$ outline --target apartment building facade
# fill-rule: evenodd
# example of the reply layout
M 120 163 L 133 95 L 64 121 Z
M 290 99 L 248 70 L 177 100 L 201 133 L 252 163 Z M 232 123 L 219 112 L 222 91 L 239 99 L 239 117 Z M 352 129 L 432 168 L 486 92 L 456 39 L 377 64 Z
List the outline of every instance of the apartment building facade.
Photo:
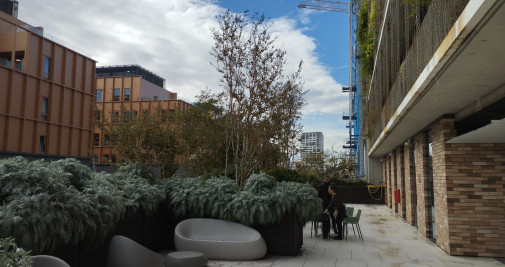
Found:
M 369 109 L 362 111 L 366 125 L 367 140 L 364 151 L 369 161 L 380 162 L 382 166 L 383 183 L 386 189 L 386 204 L 409 223 L 417 227 L 420 233 L 430 238 L 450 255 L 505 257 L 505 50 L 501 47 L 505 40 L 505 2 L 493 0 L 444 0 L 420 1 L 412 1 L 372 0 L 367 12 L 375 12 L 375 25 L 371 30 L 374 36 L 373 69 L 371 76 L 361 81 L 366 93 L 362 95 Z
M 44 37 L 43 29 L 34 27 L 8 14 L 0 12 L 0 154 L 19 154 L 27 156 L 46 157 L 64 157 L 89 158 L 89 150 L 91 146 L 92 126 L 92 106 L 94 93 L 95 67 L 96 62 L 90 58 L 49 39 Z
M 120 117 L 127 121 L 136 119 L 147 114 L 157 114 L 161 117 L 165 117 L 176 111 L 188 109 L 192 105 L 184 101 L 177 98 L 177 93 L 171 92 L 163 88 L 164 83 L 164 79 L 153 73 L 137 65 L 129 65 L 125 66 L 97 67 L 96 91 L 94 119 L 99 120 L 103 119 L 107 120 Z M 93 160 L 95 164 L 108 164 L 115 161 L 115 155 L 114 140 L 109 140 L 105 133 L 96 126 L 93 133 L 92 148 Z M 166 121 L 167 124 L 171 122 Z
M 322 132 L 302 132 L 300 141 L 301 139 L 300 150 L 302 160 L 305 157 L 309 154 L 324 153 L 324 136 Z

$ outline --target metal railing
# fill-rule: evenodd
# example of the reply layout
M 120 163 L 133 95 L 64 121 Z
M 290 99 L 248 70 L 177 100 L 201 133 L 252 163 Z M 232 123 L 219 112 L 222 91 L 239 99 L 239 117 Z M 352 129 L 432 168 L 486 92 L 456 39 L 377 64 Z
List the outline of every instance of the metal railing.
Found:
M 423 7 L 420 0 L 415 0 L 413 4 L 406 4 L 396 0 L 377 0 L 377 12 L 374 36 L 377 43 L 374 52 L 376 53 L 374 69 L 368 92 L 368 107 L 376 111 L 367 115 L 375 117 L 368 119 L 373 122 L 368 128 L 368 135 L 371 139 L 372 145 L 376 141 L 380 134 L 423 70 L 467 4 L 469 0 L 432 0 L 429 7 Z

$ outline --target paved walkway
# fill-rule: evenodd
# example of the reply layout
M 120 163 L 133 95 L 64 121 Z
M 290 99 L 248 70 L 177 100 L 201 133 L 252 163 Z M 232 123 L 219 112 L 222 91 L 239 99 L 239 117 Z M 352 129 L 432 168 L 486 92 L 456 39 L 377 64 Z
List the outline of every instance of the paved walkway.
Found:
M 355 207 L 355 211 L 362 209 L 360 224 L 365 241 L 362 241 L 350 231 L 348 240 L 338 240 L 329 239 L 325 240 L 320 237 L 311 237 L 311 228 L 309 222 L 304 229 L 304 243 L 298 256 L 268 256 L 263 259 L 256 261 L 233 262 L 229 261 L 209 261 L 208 266 L 216 267 L 243 266 L 277 266 L 295 267 L 344 266 L 348 267 L 359 266 L 379 267 L 384 266 L 393 266 L 397 267 L 410 266 L 455 266 L 459 267 L 474 266 L 484 267 L 489 266 L 505 267 L 503 263 L 494 258 L 451 256 L 447 254 L 430 240 L 418 233 L 417 229 L 408 224 L 384 205 L 371 205 L 349 204 L 348 206 Z

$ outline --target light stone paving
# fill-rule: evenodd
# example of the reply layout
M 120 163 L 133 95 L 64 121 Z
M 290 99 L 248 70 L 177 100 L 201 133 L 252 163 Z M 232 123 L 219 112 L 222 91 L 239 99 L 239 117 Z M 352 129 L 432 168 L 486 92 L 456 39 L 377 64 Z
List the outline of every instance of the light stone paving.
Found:
M 348 240 L 337 240 L 329 239 L 325 240 L 320 236 L 311 236 L 311 223 L 307 224 L 304 229 L 304 242 L 299 254 L 295 256 L 267 256 L 261 260 L 236 262 L 232 261 L 221 261 L 209 260 L 208 267 L 230 267 L 234 266 L 269 267 L 325 267 L 329 266 L 362 267 L 406 267 L 445 266 L 464 267 L 471 266 L 486 267 L 490 266 L 504 267 L 505 265 L 494 258 L 451 256 L 446 253 L 430 240 L 419 233 L 416 228 L 407 223 L 384 205 L 372 205 L 348 204 L 347 206 L 354 207 L 355 213 L 358 209 L 362 209 L 360 224 L 364 239 L 364 242 L 355 236 L 350 226 Z

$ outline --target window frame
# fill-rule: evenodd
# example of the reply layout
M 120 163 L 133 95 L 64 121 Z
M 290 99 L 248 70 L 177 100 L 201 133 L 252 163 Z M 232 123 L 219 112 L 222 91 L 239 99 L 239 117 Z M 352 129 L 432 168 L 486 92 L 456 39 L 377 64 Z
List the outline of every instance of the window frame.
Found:
M 114 88 L 113 91 L 113 101 L 115 102 L 119 102 L 121 99 L 120 100 L 121 96 L 121 92 L 120 88 Z
M 46 153 L 47 146 L 46 141 L 46 136 L 42 135 L 40 136 L 39 137 L 39 153 Z
M 96 103 L 102 103 L 103 101 L 103 89 L 96 89 L 96 93 L 95 97 Z
M 51 69 L 51 57 L 44 55 L 43 58 L 43 69 L 42 76 L 43 78 L 48 80 L 50 79 Z
M 131 89 L 129 88 L 124 88 L 123 93 L 123 101 L 130 101 L 131 99 Z
M 48 121 L 49 102 L 49 98 L 44 96 L 42 96 L 41 101 L 41 117 L 40 117 L 42 121 Z
M 95 146 L 100 146 L 100 134 L 98 133 L 94 133 L 93 136 L 93 141 L 92 145 Z

